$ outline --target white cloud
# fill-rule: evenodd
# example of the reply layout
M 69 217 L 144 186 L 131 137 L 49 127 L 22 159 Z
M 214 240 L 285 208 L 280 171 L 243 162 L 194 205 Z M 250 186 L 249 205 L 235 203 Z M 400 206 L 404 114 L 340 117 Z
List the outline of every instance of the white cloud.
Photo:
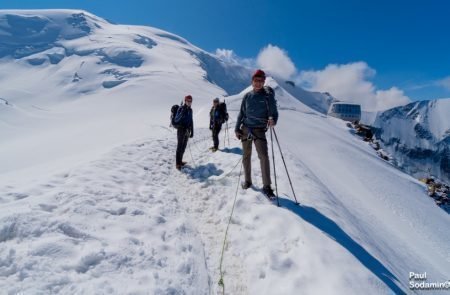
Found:
M 292 78 L 297 72 L 295 65 L 292 61 L 288 55 L 286 51 L 276 46 L 270 44 L 262 49 L 259 53 L 256 59 L 257 65 L 262 69 L 268 72 L 268 74 L 287 80 Z
M 299 85 L 311 91 L 328 92 L 333 96 L 342 101 L 346 101 L 360 104 L 364 110 L 371 111 L 385 110 L 394 107 L 407 104 L 411 101 L 404 93 L 404 91 L 396 87 L 392 87 L 388 89 L 378 89 L 371 80 L 376 75 L 376 71 L 368 66 L 366 62 L 357 62 L 345 64 L 331 64 L 327 66 L 322 70 L 298 71 L 295 65 L 288 55 L 288 53 L 280 47 L 269 44 L 260 51 L 256 59 L 249 58 L 245 59 L 238 56 L 232 50 L 226 49 L 217 49 L 215 55 L 224 61 L 230 63 L 243 65 L 249 68 L 255 69 L 258 67 L 266 71 L 267 74 L 286 80 L 293 80 Z M 439 81 L 439 85 L 450 88 L 450 76 Z
M 446 77 L 440 80 L 438 80 L 436 84 L 439 86 L 443 87 L 449 90 L 450 90 L 450 76 Z
M 374 85 L 367 80 L 375 75 L 375 71 L 368 67 L 366 63 L 362 62 L 358 62 L 344 65 L 328 65 L 325 69 L 316 71 L 302 71 L 299 76 L 298 79 L 301 84 L 312 90 L 319 91 L 327 91 L 333 94 L 336 98 L 356 101 L 370 93 L 374 93 Z
M 349 64 L 339 65 L 334 64 L 328 65 L 325 69 L 316 71 L 303 71 L 298 75 L 297 82 L 310 90 L 328 92 L 340 100 L 361 104 L 364 110 L 384 110 L 408 103 L 410 101 L 403 91 L 395 87 L 393 87 L 387 90 L 377 89 L 375 85 L 369 80 L 375 76 L 376 71 L 368 66 L 366 62 L 357 62 Z
M 375 99 L 377 103 L 377 109 L 383 110 L 406 104 L 410 102 L 410 99 L 406 96 L 404 94 L 403 90 L 396 88 L 398 87 L 393 87 L 388 90 L 377 90 L 376 92 Z

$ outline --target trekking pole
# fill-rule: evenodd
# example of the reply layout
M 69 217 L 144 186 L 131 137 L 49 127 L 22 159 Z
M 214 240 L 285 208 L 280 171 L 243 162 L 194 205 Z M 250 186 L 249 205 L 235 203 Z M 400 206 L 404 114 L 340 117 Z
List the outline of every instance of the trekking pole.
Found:
M 225 136 L 224 141 L 228 140 L 227 139 L 228 136 L 229 138 L 228 131 L 228 124 L 229 123 L 225 122 L 226 127 L 225 130 Z M 228 148 L 229 146 L 229 139 L 228 141 Z
M 271 145 L 272 152 L 272 156 L 273 160 L 272 159 L 273 164 L 274 176 L 275 184 L 275 188 L 277 199 L 277 206 L 280 207 L 279 200 L 277 184 L 276 170 L 275 167 L 275 161 L 273 139 L 273 127 L 270 127 Z
M 187 140 L 187 143 L 191 158 L 193 163 L 196 169 L 197 166 L 193 157 L 191 149 L 191 145 L 188 137 L 187 136 L 189 135 L 189 131 L 186 131 L 185 140 Z
M 227 130 L 226 128 L 224 131 L 224 148 L 228 147 L 226 145 Z
M 191 158 L 193 163 L 196 169 L 197 166 L 194 159 L 192 154 L 191 147 L 189 146 L 191 146 L 189 142 L 188 141 L 188 146 Z
M 197 151 L 197 152 L 202 153 L 203 151 L 202 152 L 198 146 L 197 142 L 192 138 L 193 144 Z
M 230 147 L 229 133 L 228 124 L 228 118 L 229 120 L 228 112 L 226 112 L 225 117 L 226 115 L 226 119 L 225 123 L 226 127 L 225 137 L 224 142 L 228 136 L 228 147 Z M 225 107 L 226 105 L 226 100 L 224 99 Z
M 228 141 L 228 146 L 230 146 L 230 139 L 229 132 L 228 121 L 226 121 L 226 126 Z
M 299 205 L 299 203 L 297 200 L 296 196 L 291 179 L 289 174 L 285 160 L 283 155 L 279 141 L 276 133 L 274 127 L 272 127 L 271 130 L 273 129 L 273 133 L 275 136 L 276 141 L 282 158 L 283 162 L 288 178 L 293 194 L 296 204 L 297 205 Z

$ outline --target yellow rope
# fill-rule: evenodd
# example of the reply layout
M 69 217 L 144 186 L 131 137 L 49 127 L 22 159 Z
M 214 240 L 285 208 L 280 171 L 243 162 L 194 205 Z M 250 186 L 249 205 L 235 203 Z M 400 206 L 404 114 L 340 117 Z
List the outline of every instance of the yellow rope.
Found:
M 223 266 L 223 263 L 225 248 L 228 232 L 231 221 L 234 211 L 237 198 L 240 181 L 242 170 L 242 161 L 239 175 L 238 182 L 236 189 L 235 197 L 233 203 L 231 212 L 228 223 L 226 229 L 223 242 L 221 254 L 219 270 L 220 274 L 220 278 L 218 282 L 219 286 L 223 287 L 222 288 L 223 294 L 225 294 L 224 274 L 222 266 Z

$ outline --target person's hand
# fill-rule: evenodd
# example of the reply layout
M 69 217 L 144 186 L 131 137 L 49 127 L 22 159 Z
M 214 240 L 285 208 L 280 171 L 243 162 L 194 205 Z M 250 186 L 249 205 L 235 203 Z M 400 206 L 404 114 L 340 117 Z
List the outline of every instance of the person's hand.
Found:
M 243 134 L 241 130 L 235 130 L 235 134 L 237 139 L 240 140 L 241 140 Z
M 274 127 L 276 124 L 273 118 L 270 117 L 268 121 L 268 126 L 270 127 Z
M 194 134 L 192 132 L 190 135 L 190 138 L 193 138 Z

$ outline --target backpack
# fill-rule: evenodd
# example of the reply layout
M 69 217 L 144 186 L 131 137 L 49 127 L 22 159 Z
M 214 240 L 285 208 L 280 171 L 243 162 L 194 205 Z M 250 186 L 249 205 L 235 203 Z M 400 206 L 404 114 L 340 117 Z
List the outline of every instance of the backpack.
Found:
M 264 90 L 268 99 L 269 96 L 275 96 L 275 93 L 272 87 L 268 86 L 264 86 Z
M 226 121 L 228 121 L 228 118 L 227 107 L 225 102 L 220 102 L 218 108 L 220 116 L 220 121 L 222 124 Z
M 171 107 L 170 126 L 175 127 L 173 128 L 178 129 L 180 127 L 175 121 L 176 115 L 180 106 L 177 104 Z
M 269 98 L 271 96 L 273 96 L 275 99 L 275 92 L 273 88 L 269 86 L 264 86 L 265 95 L 265 99 L 267 110 L 267 111 L 270 115 Z

